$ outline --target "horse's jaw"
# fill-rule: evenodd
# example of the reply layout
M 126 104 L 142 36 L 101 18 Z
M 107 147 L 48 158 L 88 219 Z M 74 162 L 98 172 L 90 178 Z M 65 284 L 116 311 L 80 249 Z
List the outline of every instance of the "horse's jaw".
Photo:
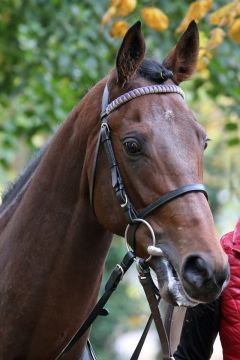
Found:
M 201 302 L 193 299 L 188 296 L 185 291 L 180 280 L 179 276 L 169 261 L 164 257 L 156 259 L 158 260 L 155 263 L 154 270 L 156 274 L 159 287 L 159 291 L 162 298 L 169 303 L 173 304 L 174 306 L 178 306 L 193 307 L 199 304 Z

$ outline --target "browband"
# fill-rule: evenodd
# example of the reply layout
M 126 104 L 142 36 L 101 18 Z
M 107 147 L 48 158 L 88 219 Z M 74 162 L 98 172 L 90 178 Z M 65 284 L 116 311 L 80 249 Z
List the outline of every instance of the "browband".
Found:
M 131 100 L 140 96 L 151 94 L 177 93 L 177 94 L 181 95 L 184 100 L 185 96 L 183 91 L 179 86 L 172 84 L 166 84 L 164 85 L 151 85 L 138 88 L 132 90 L 118 97 L 110 103 L 108 105 L 108 96 L 107 98 L 103 96 L 104 104 L 102 104 L 102 116 L 107 115 L 108 115 L 113 111 L 122 105 Z M 108 93 L 107 86 L 107 84 L 104 91 Z

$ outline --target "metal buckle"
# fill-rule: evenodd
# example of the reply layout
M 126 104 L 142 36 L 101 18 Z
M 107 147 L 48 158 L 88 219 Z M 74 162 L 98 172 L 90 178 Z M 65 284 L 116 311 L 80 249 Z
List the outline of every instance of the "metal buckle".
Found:
M 121 279 L 122 279 L 125 273 L 121 265 L 119 264 L 116 265 L 116 266 L 121 272 Z
M 102 122 L 101 126 L 102 130 L 103 128 L 107 128 L 105 129 L 109 132 L 107 133 L 110 133 L 110 129 L 109 126 L 107 122 Z
M 124 194 L 125 198 L 124 203 L 120 204 L 121 208 L 122 208 L 126 207 L 128 203 L 128 199 L 126 193 Z

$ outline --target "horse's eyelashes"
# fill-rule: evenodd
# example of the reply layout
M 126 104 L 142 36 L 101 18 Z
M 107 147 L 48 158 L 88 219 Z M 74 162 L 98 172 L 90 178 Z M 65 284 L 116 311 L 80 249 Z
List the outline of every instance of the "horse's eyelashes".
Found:
M 204 151 L 208 146 L 208 142 L 212 140 L 211 139 L 207 137 L 206 137 L 204 141 Z

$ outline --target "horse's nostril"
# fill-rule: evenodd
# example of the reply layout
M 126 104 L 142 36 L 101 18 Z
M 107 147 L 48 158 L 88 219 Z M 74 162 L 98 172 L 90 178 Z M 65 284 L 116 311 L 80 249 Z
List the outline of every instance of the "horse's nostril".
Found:
M 198 256 L 189 256 L 186 261 L 183 267 L 182 275 L 185 281 L 195 288 L 199 289 L 203 286 L 205 282 L 209 280 L 213 276 L 213 272 L 212 268 L 202 257 Z

